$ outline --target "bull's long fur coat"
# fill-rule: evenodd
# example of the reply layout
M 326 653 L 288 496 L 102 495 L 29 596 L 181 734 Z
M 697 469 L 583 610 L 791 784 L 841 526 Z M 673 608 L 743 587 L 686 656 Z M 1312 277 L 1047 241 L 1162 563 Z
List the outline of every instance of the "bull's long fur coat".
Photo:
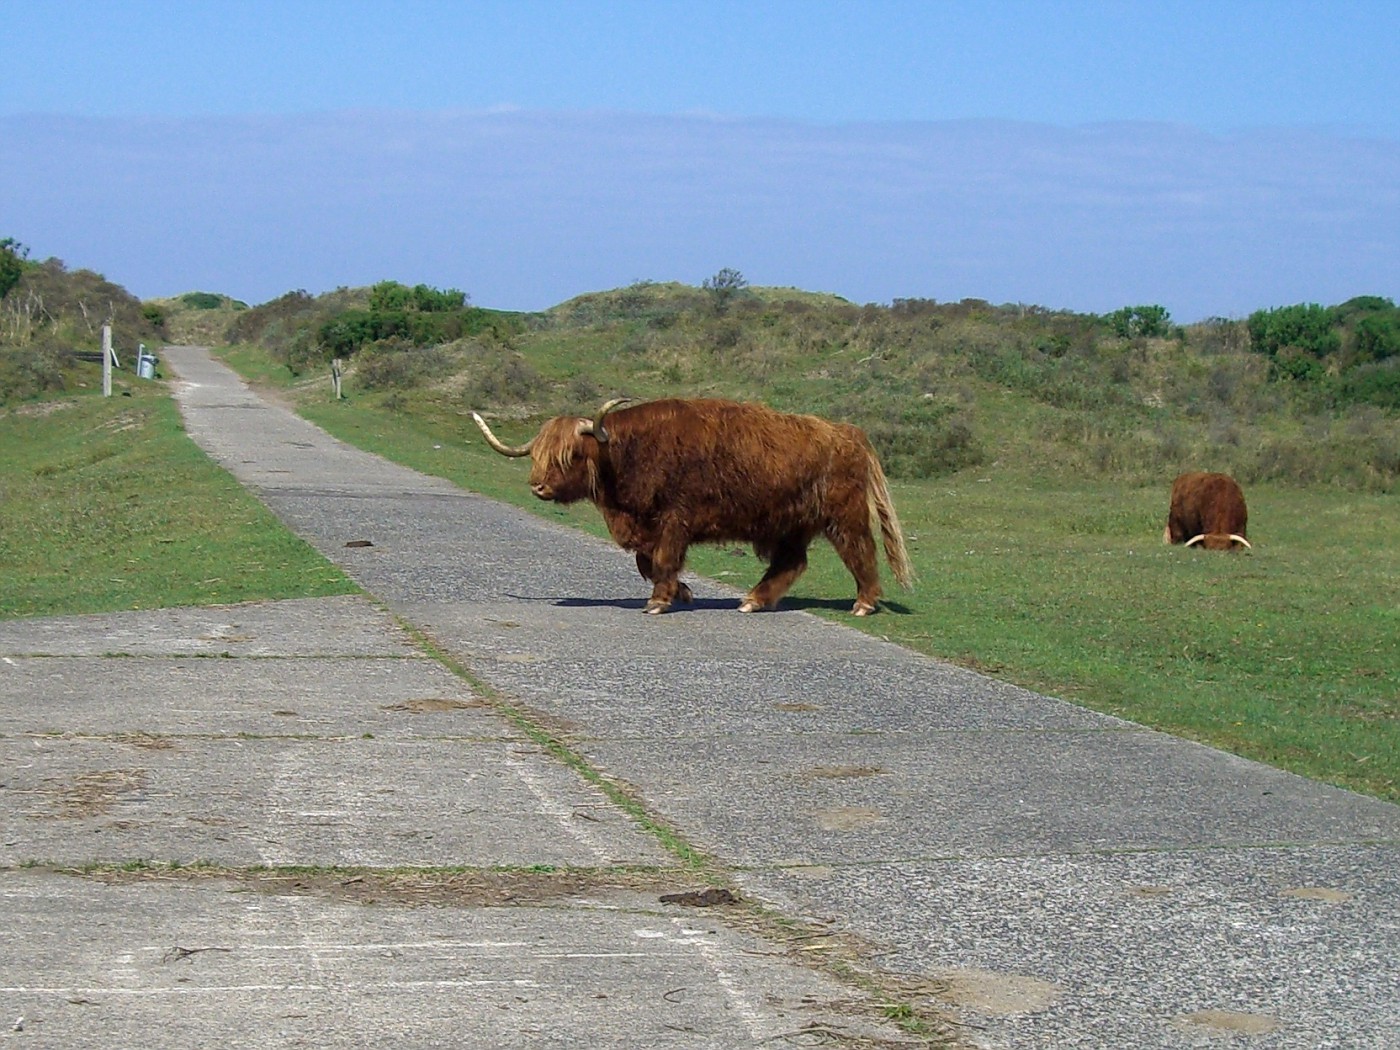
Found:
M 1168 517 L 1163 537 L 1164 542 L 1171 544 L 1199 544 L 1207 550 L 1230 550 L 1249 546 L 1246 536 L 1248 516 L 1244 494 L 1235 479 L 1226 474 L 1200 471 L 1183 473 L 1175 479 L 1171 491 Z
M 853 564 L 878 530 L 893 575 L 904 586 L 912 585 L 913 573 L 883 470 L 865 434 L 857 427 L 812 416 L 780 413 L 760 405 L 713 399 L 664 399 L 614 411 L 606 416 L 606 443 L 586 435 L 590 420 L 562 416 L 544 423 L 532 449 L 531 485 L 542 498 L 568 502 L 586 498 L 597 505 L 618 545 L 646 556 L 664 556 L 671 532 L 683 532 L 682 543 L 746 541 L 767 561 L 791 561 L 798 556 L 804 568 L 806 545 L 824 534 L 856 576 L 862 599 L 872 608 L 871 584 Z M 875 594 L 880 593 L 873 549 L 868 550 Z

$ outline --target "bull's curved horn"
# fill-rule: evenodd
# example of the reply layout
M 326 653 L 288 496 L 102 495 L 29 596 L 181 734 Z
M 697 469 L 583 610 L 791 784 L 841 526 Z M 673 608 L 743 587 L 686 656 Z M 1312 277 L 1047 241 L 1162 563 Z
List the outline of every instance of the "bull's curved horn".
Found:
M 1252 549 L 1252 545 L 1246 540 L 1244 536 L 1236 534 L 1230 534 L 1229 538 L 1233 541 L 1235 541 L 1241 544 L 1247 549 Z
M 1205 534 L 1198 534 L 1187 541 L 1185 545 L 1186 547 L 1190 547 L 1198 543 L 1204 542 Z
M 538 435 L 523 445 L 519 446 L 510 446 L 506 445 L 496 438 L 483 418 L 473 410 L 471 414 L 473 419 L 482 432 L 487 442 L 494 450 L 508 457 L 522 457 L 530 454 Z
M 592 420 L 580 426 L 577 432 L 581 435 L 592 435 L 601 444 L 606 443 L 610 438 L 603 425 L 604 417 L 611 411 L 620 405 L 637 400 L 636 398 L 625 396 L 611 399 L 602 405 Z

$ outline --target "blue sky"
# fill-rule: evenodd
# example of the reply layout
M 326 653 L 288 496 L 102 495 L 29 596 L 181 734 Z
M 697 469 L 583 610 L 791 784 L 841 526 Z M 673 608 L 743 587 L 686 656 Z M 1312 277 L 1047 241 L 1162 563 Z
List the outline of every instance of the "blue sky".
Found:
M 1400 4 L 1392 2 L 1112 2 L 622 3 L 104 3 L 4 3 L 0 52 L 0 233 L 74 265 L 98 269 L 144 298 L 213 289 L 258 303 L 296 287 L 316 292 L 388 278 L 465 289 L 479 305 L 539 310 L 576 294 L 644 279 L 698 282 L 727 266 L 758 284 L 795 285 L 864 301 L 975 297 L 1092 311 L 1161 302 L 1182 322 L 1287 303 L 1400 293 Z

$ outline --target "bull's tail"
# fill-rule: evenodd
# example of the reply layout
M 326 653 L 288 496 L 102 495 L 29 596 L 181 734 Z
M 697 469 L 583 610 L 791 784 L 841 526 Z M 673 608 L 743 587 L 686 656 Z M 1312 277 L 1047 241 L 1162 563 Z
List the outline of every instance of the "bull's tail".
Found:
M 915 576 L 905 543 L 900 523 L 891 498 L 886 477 L 876 455 L 871 449 L 868 453 L 869 467 L 867 486 L 867 496 L 872 526 L 878 526 L 883 542 L 886 559 L 897 582 L 906 589 L 913 587 Z

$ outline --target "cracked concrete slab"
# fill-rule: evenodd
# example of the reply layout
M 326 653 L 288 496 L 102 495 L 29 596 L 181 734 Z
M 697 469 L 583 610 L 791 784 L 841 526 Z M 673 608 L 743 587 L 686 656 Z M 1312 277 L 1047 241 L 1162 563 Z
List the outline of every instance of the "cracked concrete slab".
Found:
M 109 885 L 90 879 L 23 871 L 0 872 L 0 912 L 6 916 L 7 951 L 0 955 L 0 990 L 7 1026 L 36 1044 L 82 1050 L 157 1045 L 173 1050 L 214 1046 L 473 1047 L 738 1047 L 846 1033 L 857 1040 L 892 1032 L 879 1022 L 879 1005 L 775 954 L 771 945 L 694 913 L 681 914 L 635 892 L 608 890 L 533 906 L 415 907 L 330 901 L 318 895 L 257 891 L 238 881 L 138 882 Z

